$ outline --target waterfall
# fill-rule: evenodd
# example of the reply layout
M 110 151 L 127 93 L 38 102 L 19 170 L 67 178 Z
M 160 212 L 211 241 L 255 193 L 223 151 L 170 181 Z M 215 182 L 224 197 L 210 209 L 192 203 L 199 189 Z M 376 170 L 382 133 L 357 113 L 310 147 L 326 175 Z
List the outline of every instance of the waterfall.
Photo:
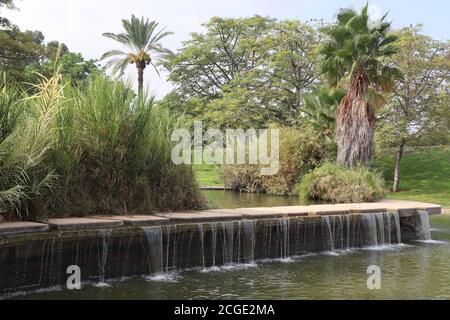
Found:
M 196 226 L 198 227 L 200 244 L 201 258 L 202 266 L 204 269 L 205 265 L 205 254 L 204 237 L 204 233 L 203 224 L 200 223 Z
M 245 262 L 253 262 L 254 260 L 255 251 L 256 237 L 255 231 L 256 225 L 256 220 L 242 220 L 244 221 L 240 221 L 239 225 L 242 230 L 244 241 L 243 243 L 244 247 L 244 256 Z
M 144 232 L 147 240 L 148 247 L 149 269 L 150 273 L 161 273 L 163 270 L 163 235 L 161 226 L 151 226 L 149 227 L 143 227 Z
M 325 235 L 324 237 L 325 239 L 326 237 L 329 248 L 329 250 L 334 251 L 334 234 L 331 225 L 332 216 L 322 216 L 322 230 Z M 324 230 L 325 227 L 325 232 Z
M 99 268 L 99 283 L 101 284 L 105 282 L 106 266 L 108 254 L 110 243 L 112 231 L 112 229 L 102 229 L 98 231 L 99 238 L 101 246 L 101 250 L 99 245 L 98 251 L 100 254 L 100 250 L 101 252 L 99 260 L 98 258 Z
M 233 255 L 234 233 L 234 222 L 232 221 L 227 221 L 225 222 L 221 222 L 222 230 L 222 240 L 223 256 L 223 260 L 224 264 L 231 264 L 233 261 Z
M 419 217 L 420 229 L 418 235 L 419 240 L 431 240 L 431 235 L 429 219 L 428 212 L 424 210 L 420 210 L 418 211 Z
M 209 223 L 210 228 L 211 232 L 211 250 L 212 266 L 215 267 L 216 265 L 216 257 L 217 239 L 217 223 L 213 222 L 214 223 Z

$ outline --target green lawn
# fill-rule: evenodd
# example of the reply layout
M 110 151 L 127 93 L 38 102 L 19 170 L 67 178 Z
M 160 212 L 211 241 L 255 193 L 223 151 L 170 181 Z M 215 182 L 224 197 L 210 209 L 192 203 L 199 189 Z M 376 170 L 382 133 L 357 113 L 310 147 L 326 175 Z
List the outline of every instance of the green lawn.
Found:
M 220 167 L 221 166 L 201 164 L 203 165 L 194 165 L 194 169 L 196 173 L 197 181 L 198 181 L 200 186 L 224 186 L 224 182 L 222 178 L 221 169 L 220 171 Z
M 440 147 L 424 151 L 404 154 L 401 164 L 401 173 L 400 192 L 397 193 L 387 192 L 386 197 L 390 199 L 397 199 L 421 201 L 439 204 L 445 207 L 450 207 L 450 147 Z M 194 165 L 196 172 L 198 181 L 201 186 L 222 186 L 224 185 L 219 166 L 209 165 Z M 386 180 L 386 188 L 390 188 L 392 184 L 394 163 L 394 155 L 377 156 L 376 164 L 382 171 Z
M 414 200 L 434 203 L 439 204 L 445 207 L 450 207 L 450 147 L 440 147 L 425 151 L 405 154 L 401 163 L 401 169 L 400 192 L 396 193 L 388 192 L 386 198 L 393 199 Z M 377 164 L 383 171 L 386 182 L 386 187 L 389 188 L 392 184 L 394 165 L 394 154 L 376 158 Z

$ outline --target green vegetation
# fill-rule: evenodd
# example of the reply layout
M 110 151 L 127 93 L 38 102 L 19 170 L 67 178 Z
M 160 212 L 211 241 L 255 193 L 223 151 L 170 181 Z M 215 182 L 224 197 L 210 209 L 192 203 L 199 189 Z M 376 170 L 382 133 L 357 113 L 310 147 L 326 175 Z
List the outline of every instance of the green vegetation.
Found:
M 129 85 L 100 76 L 90 79 L 87 84 L 79 88 L 68 85 L 60 85 L 61 75 L 57 74 L 49 80 L 45 79 L 35 89 L 36 95 L 13 101 L 18 96 L 12 88 L 5 103 L 0 104 L 2 114 L 8 113 L 13 117 L 2 117 L 2 127 L 6 133 L 0 142 L 0 166 L 2 174 L 0 181 L 0 212 L 10 219 L 34 219 L 46 216 L 129 213 L 150 213 L 155 210 L 182 209 L 202 207 L 202 199 L 199 193 L 192 169 L 184 165 L 174 165 L 170 159 L 173 144 L 170 139 L 172 130 L 182 124 L 167 112 L 153 105 L 153 100 L 145 97 L 137 99 Z M 22 114 L 14 115 L 10 106 L 15 104 L 24 105 Z M 9 92 L 7 88 L 3 88 L 3 92 Z M 7 123 L 8 118 L 14 121 Z
M 200 186 L 208 186 L 223 187 L 224 185 L 223 176 L 222 171 L 220 166 L 216 165 L 211 165 L 204 164 L 200 165 L 194 165 L 193 167 L 195 172 L 196 178 Z
M 406 153 L 402 160 L 402 179 L 399 192 L 395 193 L 391 192 L 386 193 L 387 198 L 420 201 L 439 204 L 445 207 L 450 207 L 450 147 L 445 147 L 433 148 L 422 152 L 416 151 L 413 153 Z M 383 172 L 386 182 L 386 188 L 391 188 L 393 175 L 394 171 L 395 155 L 389 155 L 385 156 L 377 156 L 376 163 Z
M 384 16 L 380 21 L 370 21 L 366 4 L 359 13 L 351 9 L 341 9 L 337 14 L 336 21 L 321 28 L 313 23 L 256 16 L 244 18 L 228 18 L 214 17 L 204 24 L 204 33 L 193 33 L 177 52 L 172 53 L 161 45 L 161 40 L 172 33 L 159 29 L 157 22 L 133 16 L 122 20 L 123 33 L 103 35 L 125 46 L 127 51 L 113 50 L 106 52 L 100 59 L 112 58 L 104 66 L 112 69 L 114 75 L 120 75 L 133 63 L 138 72 L 138 95 L 134 94 L 131 86 L 107 76 L 98 68 L 95 60 L 85 60 L 81 54 L 72 52 L 60 41 L 46 41 L 41 31 L 22 31 L 10 21 L 0 16 L 0 187 L 0 214 L 11 219 L 33 219 L 46 216 L 128 212 L 144 213 L 159 210 L 196 208 L 204 205 L 196 184 L 211 186 L 227 185 L 234 189 L 275 194 L 296 194 L 299 183 L 303 194 L 333 202 L 375 200 L 388 188 L 399 193 L 386 193 L 389 198 L 420 200 L 449 205 L 449 163 L 450 109 L 448 84 L 450 80 L 449 42 L 436 40 L 422 34 L 420 25 L 394 30 Z M 280 128 L 280 165 L 277 175 L 266 176 L 259 174 L 259 165 L 196 166 L 174 165 L 170 159 L 172 130 L 179 127 L 189 128 L 197 120 L 203 121 L 203 128 Z M 158 102 L 146 96 L 143 87 L 144 70 L 148 65 L 167 68 L 174 90 Z M 403 155 L 409 147 L 443 145 L 447 147 Z M 378 152 L 373 163 L 373 143 L 375 135 L 376 150 L 395 149 L 395 154 Z M 14 8 L 13 0 L 0 0 L 0 10 Z M 379 175 L 360 165 L 379 167 L 385 178 L 385 185 Z M 347 167 L 331 165 L 336 162 Z
M 228 165 L 224 166 L 224 181 L 226 186 L 234 190 L 253 192 L 264 192 L 277 195 L 287 195 L 295 193 L 295 185 L 297 184 L 299 177 L 311 170 L 324 161 L 328 155 L 327 150 L 327 146 L 323 139 L 319 138 L 320 134 L 316 130 L 309 126 L 305 126 L 303 130 L 299 130 L 291 128 L 280 128 L 279 134 L 280 138 L 279 143 L 279 165 L 278 172 L 273 175 L 264 175 L 260 174 L 260 165 Z
M 336 142 L 338 147 L 337 162 L 349 166 L 362 164 L 366 165 L 372 160 L 375 125 L 375 110 L 383 105 L 385 99 L 382 94 L 391 92 L 397 78 L 401 76 L 399 69 L 394 65 L 386 62 L 387 58 L 398 52 L 398 48 L 393 44 L 398 38 L 390 33 L 391 24 L 385 21 L 387 14 L 382 17 L 377 23 L 369 23 L 368 2 L 359 14 L 352 9 L 342 9 L 338 12 L 336 23 L 326 27 L 322 31 L 329 37 L 322 46 L 320 52 L 323 56 L 322 70 L 325 74 L 331 87 L 341 85 L 347 87 L 347 93 L 341 101 L 336 114 Z
M 317 168 L 310 173 L 304 176 L 298 186 L 298 191 L 300 196 L 312 199 L 323 200 L 336 203 L 371 202 L 383 198 L 384 194 L 384 181 L 380 174 L 369 170 L 368 168 L 362 166 L 358 166 L 351 168 L 344 166 L 327 163 L 322 166 Z
M 438 147 L 423 151 L 417 150 L 406 153 L 402 161 L 402 181 L 400 191 L 396 193 L 387 191 L 392 187 L 393 170 L 395 163 L 395 154 L 380 155 L 376 157 L 374 164 L 377 169 L 381 172 L 385 180 L 384 188 L 386 189 L 384 196 L 389 199 L 394 199 L 420 201 L 439 204 L 446 208 L 450 207 L 450 148 L 448 147 Z M 209 183 L 206 185 L 223 186 L 224 184 L 220 172 L 220 167 L 209 166 L 208 168 L 204 167 L 196 167 L 196 175 L 198 180 L 201 181 L 199 177 L 204 181 L 214 181 L 214 183 Z
M 173 34 L 163 29 L 157 32 L 158 23 L 154 21 L 144 20 L 144 18 L 139 19 L 133 15 L 130 20 L 123 19 L 121 23 L 126 33 L 113 34 L 115 33 L 104 33 L 103 35 L 127 47 L 132 52 L 126 52 L 119 50 L 112 50 L 107 52 L 102 55 L 101 60 L 108 58 L 120 56 L 110 60 L 106 63 L 105 68 L 112 67 L 113 74 L 118 75 L 122 75 L 129 64 L 135 64 L 138 75 L 138 94 L 142 94 L 143 88 L 143 72 L 147 65 L 154 67 L 155 71 L 159 74 L 156 64 L 162 58 L 171 52 L 162 46 L 160 42 L 163 38 Z

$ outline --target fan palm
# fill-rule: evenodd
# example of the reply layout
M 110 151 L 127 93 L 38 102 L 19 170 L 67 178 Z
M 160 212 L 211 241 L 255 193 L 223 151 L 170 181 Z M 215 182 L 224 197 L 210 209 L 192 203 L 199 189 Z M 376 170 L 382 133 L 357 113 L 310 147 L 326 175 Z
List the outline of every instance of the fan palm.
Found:
M 138 90 L 139 96 L 142 92 L 143 84 L 143 72 L 147 65 L 153 66 L 159 76 L 159 73 L 155 63 L 162 59 L 171 51 L 161 45 L 160 40 L 167 36 L 172 34 L 172 32 L 164 31 L 164 28 L 156 32 L 159 23 L 154 21 L 144 20 L 144 18 L 139 19 L 133 15 L 130 20 L 123 19 L 122 23 L 125 33 L 103 33 L 103 35 L 120 43 L 127 47 L 130 51 L 126 52 L 119 50 L 112 50 L 107 52 L 102 55 L 101 60 L 108 58 L 117 57 L 106 62 L 105 68 L 112 67 L 112 73 L 116 75 L 122 75 L 124 71 L 129 64 L 135 64 L 138 75 Z
M 323 29 L 328 38 L 320 51 L 324 58 L 322 66 L 322 70 L 327 77 L 331 86 L 347 85 L 347 93 L 341 101 L 336 114 L 336 140 L 338 147 L 337 162 L 350 166 L 358 163 L 367 164 L 371 160 L 375 121 L 375 110 L 384 103 L 383 95 L 393 89 L 395 79 L 400 76 L 400 72 L 396 67 L 386 63 L 386 58 L 397 52 L 395 45 L 396 37 L 389 34 L 391 24 L 385 21 L 386 14 L 375 25 L 370 22 L 368 14 L 368 5 L 366 5 L 359 14 L 352 9 L 341 9 L 337 15 L 337 22 Z
M 345 94 L 344 90 L 340 89 L 333 91 L 326 87 L 321 87 L 314 90 L 313 93 L 305 96 L 303 106 L 301 109 L 306 120 L 325 138 L 330 140 L 333 138 L 335 129 L 335 115 L 337 107 Z

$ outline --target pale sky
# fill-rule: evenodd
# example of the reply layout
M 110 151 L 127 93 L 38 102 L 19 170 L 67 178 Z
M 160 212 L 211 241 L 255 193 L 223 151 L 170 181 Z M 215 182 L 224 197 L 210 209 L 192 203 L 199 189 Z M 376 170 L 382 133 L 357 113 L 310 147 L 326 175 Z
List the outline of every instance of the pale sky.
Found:
M 47 41 L 56 40 L 64 42 L 72 52 L 81 52 L 85 58 L 97 59 L 106 51 L 112 49 L 121 49 L 120 45 L 102 36 L 103 32 L 121 32 L 121 18 L 129 18 L 133 14 L 155 20 L 175 34 L 162 41 L 164 45 L 174 51 L 181 47 L 181 42 L 188 39 L 190 33 L 202 31 L 201 24 L 209 20 L 212 16 L 231 17 L 248 17 L 256 14 L 283 19 L 297 19 L 303 21 L 314 19 L 323 19 L 331 22 L 340 7 L 353 7 L 359 10 L 367 0 L 196 0 L 187 1 L 179 0 L 70 0 L 15 0 L 18 11 L 2 11 L 2 15 L 6 16 L 23 30 L 39 30 L 43 32 Z M 375 17 L 389 11 L 389 20 L 393 22 L 394 27 L 401 27 L 419 23 L 424 24 L 424 32 L 440 40 L 446 40 L 450 38 L 449 24 L 450 0 L 372 0 L 370 4 L 370 12 Z M 151 68 L 145 70 L 145 85 L 150 85 L 150 92 L 158 97 L 162 97 L 170 90 L 171 86 L 166 79 L 167 74 L 162 73 L 159 78 Z M 130 66 L 128 72 L 130 78 L 136 79 L 134 66 Z

